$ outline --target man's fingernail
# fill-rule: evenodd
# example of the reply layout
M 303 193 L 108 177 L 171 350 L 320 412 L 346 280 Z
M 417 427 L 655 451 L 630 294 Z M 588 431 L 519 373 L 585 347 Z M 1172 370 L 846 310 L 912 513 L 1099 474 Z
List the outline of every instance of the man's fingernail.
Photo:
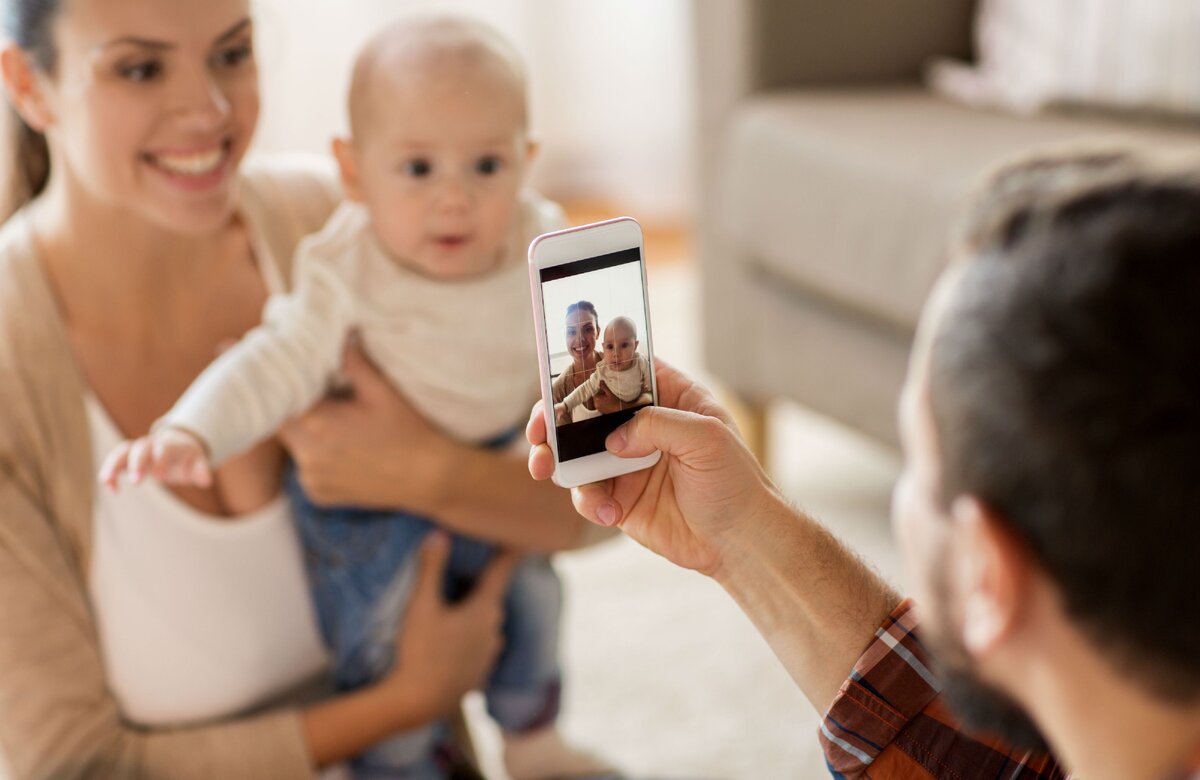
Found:
M 612 526 L 616 521 L 617 517 L 616 508 L 612 505 L 607 503 L 600 506 L 597 510 L 597 517 L 603 526 Z
M 627 444 L 624 428 L 622 427 L 612 432 L 608 437 L 606 441 L 606 448 L 609 452 L 618 453 L 624 450 Z

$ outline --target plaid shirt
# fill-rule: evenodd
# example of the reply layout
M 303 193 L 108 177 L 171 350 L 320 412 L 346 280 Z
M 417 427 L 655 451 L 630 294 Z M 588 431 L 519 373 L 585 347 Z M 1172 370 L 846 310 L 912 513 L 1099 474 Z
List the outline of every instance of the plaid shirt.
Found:
M 1000 741 L 964 732 L 939 695 L 940 683 L 930 667 L 928 651 L 918 638 L 911 600 L 905 600 L 889 615 L 843 685 L 820 726 L 820 740 L 833 778 L 872 778 L 892 780 L 964 780 L 968 778 L 996 778 L 1000 780 L 1064 780 L 1070 776 L 1051 756 L 1015 750 Z M 1190 769 L 1172 776 L 1178 780 L 1200 780 L 1200 759 Z

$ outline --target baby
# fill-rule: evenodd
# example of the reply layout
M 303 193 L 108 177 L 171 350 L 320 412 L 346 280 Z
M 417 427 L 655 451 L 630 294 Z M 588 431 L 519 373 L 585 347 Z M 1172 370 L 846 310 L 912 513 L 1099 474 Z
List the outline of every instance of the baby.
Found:
M 644 394 L 646 403 L 650 401 L 650 369 L 647 359 L 636 351 L 639 345 L 636 324 L 629 317 L 619 316 L 610 321 L 603 332 L 603 358 L 592 375 L 555 406 L 556 424 L 570 423 L 572 411 L 596 395 L 602 383 L 616 398 L 625 403 L 636 404 Z
M 293 291 L 269 299 L 261 324 L 207 368 L 146 438 L 119 446 L 106 460 L 100 478 L 114 490 L 123 472 L 160 474 L 168 482 L 207 486 L 214 466 L 273 434 L 280 425 L 322 398 L 338 368 L 347 334 L 356 329 L 369 356 L 415 408 L 445 432 L 482 446 L 503 446 L 518 432 L 537 393 L 535 340 L 512 337 L 532 332 L 525 249 L 535 235 L 566 226 L 561 208 L 521 188 L 535 147 L 527 135 L 526 78 L 513 50 L 493 31 L 463 19 L 425 16 L 394 23 L 372 39 L 356 60 L 349 101 L 351 139 L 334 141 L 334 149 L 347 199 L 318 234 L 309 237 L 296 251 Z M 317 507 L 304 496 L 293 473 L 288 481 L 322 631 L 331 651 L 338 688 L 355 689 L 381 678 L 392 664 L 395 636 L 413 580 L 416 551 L 434 521 L 406 513 Z M 505 737 L 505 764 L 513 778 L 572 777 L 609 768 L 563 743 L 555 728 L 560 688 L 557 654 L 560 584 L 545 557 L 529 557 L 518 569 L 506 598 L 505 647 L 484 693 Z M 359 776 L 441 777 L 436 761 L 446 726 L 436 724 L 386 740 L 353 761 Z M 445 589 L 452 600 L 470 589 L 493 552 L 484 541 L 454 536 Z

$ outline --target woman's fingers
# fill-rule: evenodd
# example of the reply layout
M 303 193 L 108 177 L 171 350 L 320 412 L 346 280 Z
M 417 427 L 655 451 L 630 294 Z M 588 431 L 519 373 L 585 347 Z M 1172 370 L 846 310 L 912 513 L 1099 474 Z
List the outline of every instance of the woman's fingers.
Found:
M 435 531 L 427 536 L 418 553 L 418 573 L 410 604 L 415 608 L 430 604 L 443 605 L 442 592 L 442 585 L 445 575 L 445 570 L 450 548 L 450 541 L 446 533 Z
M 358 339 L 353 338 L 348 341 L 343 354 L 342 372 L 352 387 L 356 397 L 368 403 L 376 399 L 392 395 L 394 391 L 377 367 L 371 362 L 363 350 Z
M 512 551 L 504 550 L 494 557 L 489 563 L 480 577 L 469 598 L 472 602 L 481 602 L 490 604 L 498 607 L 502 600 L 511 580 L 515 568 L 519 561 L 519 557 Z

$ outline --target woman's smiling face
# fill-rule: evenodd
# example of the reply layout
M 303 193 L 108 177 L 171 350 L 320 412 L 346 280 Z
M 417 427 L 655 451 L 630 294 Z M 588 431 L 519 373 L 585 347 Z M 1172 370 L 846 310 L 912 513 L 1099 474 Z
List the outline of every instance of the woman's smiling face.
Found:
M 259 99 L 248 0 L 66 0 L 53 30 L 57 57 L 53 72 L 39 75 L 50 116 L 45 129 L 56 169 L 50 176 L 66 176 L 94 202 L 134 212 L 171 231 L 202 234 L 227 221 L 233 206 L 237 167 L 247 148 L 257 122 Z
M 569 354 L 576 365 L 582 365 L 590 356 L 594 355 L 596 342 L 598 335 L 598 322 L 592 313 L 581 308 L 577 308 L 569 313 L 566 320 L 566 337 Z

